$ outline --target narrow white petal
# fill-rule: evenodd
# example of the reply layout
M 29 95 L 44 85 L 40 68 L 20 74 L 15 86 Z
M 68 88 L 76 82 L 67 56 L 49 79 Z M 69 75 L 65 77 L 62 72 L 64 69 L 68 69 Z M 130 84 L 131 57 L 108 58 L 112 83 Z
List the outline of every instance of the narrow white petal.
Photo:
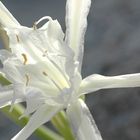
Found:
M 9 39 L 5 30 L 5 26 L 7 28 L 14 28 L 20 26 L 20 24 L 18 22 L 8 10 L 2 3 L 0 0 L 0 38 L 2 39 L 4 47 L 7 49 L 9 49 Z
M 116 88 L 123 88 L 136 87 L 140 87 L 140 73 L 135 73 L 137 74 L 129 74 L 117 76 L 104 76 L 96 74 L 94 74 L 90 76 L 89 76 L 83 80 L 80 87 L 80 91 L 79 92 L 83 94 L 90 93 L 88 92 L 93 92 L 101 89 Z
M 4 49 L 1 49 L 0 52 L 0 59 L 2 63 L 9 58 L 13 57 L 12 53 L 11 53 L 8 51 Z
M 2 3 L 0 0 L 0 26 L 5 27 L 9 27 L 7 28 L 12 27 L 16 27 L 21 24 L 18 23 L 18 22 L 8 10 Z
M 12 104 L 11 109 L 12 110 L 13 105 L 16 103 L 17 97 L 21 97 L 19 96 L 24 97 L 25 97 L 25 88 L 24 84 L 14 83 L 13 86 L 13 92 L 14 92 L 12 101 L 11 102 L 11 106 Z
M 13 91 L 11 87 L 12 86 L 7 86 L 9 87 L 0 87 L 0 108 L 1 108 L 10 104 L 13 97 Z
M 50 39 L 54 39 L 54 41 L 62 41 L 64 38 L 64 34 L 62 30 L 61 26 L 57 20 L 51 20 L 48 22 L 47 33 Z M 42 26 L 41 30 L 43 28 Z
M 87 15 L 88 15 L 91 2 L 91 0 L 67 0 L 66 11 L 66 42 L 67 42 L 69 47 L 72 48 L 75 53 L 75 60 L 79 61 L 80 62 L 79 66 L 81 70 L 81 65 L 82 61 L 84 48 L 83 49 L 84 43 L 84 37 L 87 25 Z
M 12 99 L 13 101 L 14 95 L 13 86 L 11 85 L 7 86 L 1 86 L 0 89 L 0 108 L 4 107 L 8 105 L 11 105 Z M 15 98 L 15 103 L 17 103 L 25 101 L 24 95 L 18 94 Z
M 26 108 L 24 114 L 19 118 L 25 117 L 23 116 L 27 116 L 34 112 L 39 108 L 45 103 L 45 96 L 43 96 L 43 94 L 39 89 L 30 87 L 30 88 L 27 89 L 25 94 Z
M 15 103 L 18 96 L 24 96 L 25 92 L 26 79 L 25 74 L 21 67 L 22 67 L 22 63 L 18 60 L 17 59 L 17 58 L 12 56 L 12 55 L 11 53 L 11 57 L 8 53 L 6 54 L 7 53 L 3 51 L 3 58 L 2 57 L 1 55 L 0 58 L 1 59 L 4 59 L 2 60 L 3 62 L 3 66 L 2 71 L 4 72 L 5 76 L 13 85 L 13 97 L 11 101 L 12 106 L 11 109 L 12 110 L 14 103 Z M 9 58 L 6 59 L 6 57 L 9 55 Z M 4 56 L 4 54 L 5 54 L 7 55 Z M 1 51 L 1 53 L 0 56 L 2 53 Z
M 49 121 L 60 109 L 60 107 L 56 106 L 48 106 L 45 104 L 37 110 L 32 116 L 28 123 L 27 124 L 16 136 L 11 139 L 12 140 L 25 140 L 39 127 L 43 124 Z
M 70 105 L 67 110 L 68 117 L 70 121 L 72 128 L 77 140 L 102 140 L 100 133 L 96 125 L 94 119 L 93 121 L 92 115 L 91 115 L 89 110 L 85 103 L 80 99 L 75 103 Z
M 3 68 L 2 68 L 4 73 L 5 73 L 6 78 L 12 82 L 23 83 L 24 79 L 24 74 L 21 67 L 23 67 L 23 66 L 20 60 L 19 60 L 14 56 L 10 53 L 9 53 L 6 51 L 0 51 L 0 59 L 1 59 L 3 64 Z

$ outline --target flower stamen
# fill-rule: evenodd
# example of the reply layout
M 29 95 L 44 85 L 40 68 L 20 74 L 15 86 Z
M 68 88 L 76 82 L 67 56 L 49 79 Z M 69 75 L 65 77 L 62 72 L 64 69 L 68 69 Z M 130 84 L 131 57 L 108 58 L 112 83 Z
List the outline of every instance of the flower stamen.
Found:
M 33 29 L 36 30 L 37 30 L 37 26 L 35 21 L 33 24 Z
M 49 16 L 45 16 L 43 17 L 37 21 L 35 23 L 36 26 L 41 22 L 44 20 L 47 20 L 52 21 L 52 18 Z
M 68 79 L 61 69 L 58 65 L 58 64 L 53 61 L 55 60 L 52 60 L 49 56 L 48 54 L 47 57 L 51 62 L 59 71 L 64 77 L 69 87 L 70 85 L 70 83 Z
M 52 18 L 50 16 L 46 16 L 44 17 L 43 17 L 37 21 L 33 23 L 33 29 L 36 30 L 37 30 L 37 25 L 44 20 L 47 20 L 52 21 Z
M 42 56 L 45 57 L 47 53 L 47 50 L 45 50 Z
M 20 42 L 19 36 L 16 34 L 16 38 L 18 43 Z
M 44 72 L 42 72 L 44 76 L 48 76 L 46 72 L 42 71 Z
M 29 75 L 25 74 L 26 82 L 26 86 L 30 85 L 29 84 L 30 79 Z
M 23 63 L 25 66 L 28 60 L 26 54 L 22 53 L 22 54 L 24 61 Z

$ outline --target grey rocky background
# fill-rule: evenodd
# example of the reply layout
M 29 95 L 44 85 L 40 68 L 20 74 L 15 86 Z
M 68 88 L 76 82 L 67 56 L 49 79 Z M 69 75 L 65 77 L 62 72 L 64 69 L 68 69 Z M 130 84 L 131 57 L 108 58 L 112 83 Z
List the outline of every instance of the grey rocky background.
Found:
M 93 0 L 90 12 L 88 19 L 88 27 L 86 35 L 85 46 L 85 51 L 83 67 L 83 77 L 87 76 L 93 73 L 97 73 L 105 75 L 114 75 L 131 73 L 140 72 L 140 29 L 140 0 Z M 139 140 L 140 138 L 140 88 L 132 88 L 128 89 L 124 89 L 102 90 L 92 94 L 87 95 L 86 101 L 93 115 L 100 130 L 104 140 Z M 65 30 L 64 18 L 65 16 L 65 0 L 3 0 L 3 2 L 7 7 L 23 25 L 32 26 L 33 21 L 34 21 L 45 15 L 49 15 L 54 18 L 57 18 Z M 15 125 L 1 114 L 0 117 L 0 140 L 8 140 L 21 129 Z M 33 136 L 33 137 L 28 140 L 39 140 Z

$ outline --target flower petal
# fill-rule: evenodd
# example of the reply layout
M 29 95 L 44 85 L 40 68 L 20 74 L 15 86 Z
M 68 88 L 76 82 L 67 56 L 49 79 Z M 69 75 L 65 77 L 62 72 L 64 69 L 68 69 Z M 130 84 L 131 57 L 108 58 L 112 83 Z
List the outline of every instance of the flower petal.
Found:
M 87 25 L 87 17 L 91 3 L 91 0 L 67 0 L 66 11 L 66 42 L 68 45 L 68 47 L 72 48 L 75 53 L 75 60 L 78 61 L 79 61 L 79 68 L 81 69 L 83 55 L 84 47 L 83 49 L 84 41 L 84 37 Z
M 25 140 L 39 127 L 43 124 L 49 121 L 61 108 L 60 106 L 49 106 L 45 104 L 43 105 L 33 114 L 31 118 L 27 124 L 16 136 L 11 139 L 12 140 Z
M 73 104 L 70 104 L 70 105 L 67 110 L 67 114 L 71 124 L 73 130 L 77 140 L 102 140 L 100 133 L 96 125 L 94 119 L 93 121 L 92 115 L 91 115 L 89 110 L 85 103 L 80 99 L 78 101 Z
M 1 108 L 10 104 L 13 97 L 13 91 L 11 87 L 7 87 L 9 88 L 5 87 L 7 88 L 3 87 L 4 88 L 0 87 L 0 108 Z
M 11 85 L 7 86 L 1 86 L 0 89 L 0 108 L 4 107 L 8 105 L 11 105 L 11 103 L 13 99 L 14 94 L 13 87 L 14 86 Z M 24 95 L 18 94 L 19 95 L 15 97 L 15 103 L 17 103 L 25 101 Z
M 140 87 L 140 73 L 135 73 L 137 74 L 130 74 L 115 76 L 104 76 L 96 74 L 94 74 L 90 76 L 89 76 L 82 81 L 79 92 L 81 94 L 85 94 L 87 93 L 96 91 L 101 89 L 116 88 L 123 88 L 136 87 Z
M 24 71 L 22 70 L 22 66 L 23 67 L 21 62 L 14 56 L 10 55 L 10 53 L 8 53 L 5 51 L 1 51 L 0 54 L 0 58 L 3 62 L 3 67 L 1 71 L 5 74 L 5 76 L 13 85 L 13 97 L 11 101 L 11 103 L 12 105 L 10 110 L 12 110 L 14 103 L 15 103 L 18 96 L 24 96 L 26 88 L 26 83 L 27 79 L 26 79 Z M 7 55 L 4 55 L 5 54 Z
M 1 49 L 0 52 L 0 59 L 2 63 L 5 63 L 3 62 L 9 58 L 15 57 L 13 55 L 13 54 L 8 51 L 4 49 Z
M 1 71 L 5 73 L 6 78 L 8 78 L 14 85 L 14 90 L 16 94 L 24 94 L 25 90 L 26 87 L 28 86 L 37 88 L 42 90 L 46 95 L 51 96 L 56 96 L 60 92 L 58 88 L 54 84 L 50 78 L 49 80 L 47 73 L 45 73 L 46 69 L 47 68 L 43 65 L 45 64 L 39 63 L 33 64 L 23 65 L 21 61 L 11 53 L 7 51 L 3 50 L 1 50 L 0 53 L 0 59 L 1 59 L 3 63 L 3 67 Z
M 18 22 L 8 10 L 2 3 L 0 0 L 0 26 L 5 27 L 16 27 L 21 24 L 18 23 Z
M 3 71 L 5 74 L 6 78 L 9 78 L 7 79 L 13 83 L 20 83 L 20 84 L 24 83 L 25 79 L 24 76 L 25 78 L 24 74 L 25 75 L 22 70 L 22 69 L 19 68 L 22 67 L 22 63 L 19 63 L 21 62 L 16 59 L 17 58 L 12 57 L 14 58 L 10 58 L 4 61 L 3 64 Z
M 30 87 L 30 89 L 29 87 L 26 91 L 25 98 L 26 104 L 26 108 L 23 115 L 20 117 L 20 119 L 25 116 L 27 116 L 34 112 L 41 106 L 45 103 L 45 96 L 43 96 L 43 94 L 39 89 Z
M 22 27 L 19 29 L 6 29 L 7 33 L 9 37 L 10 43 L 10 48 L 12 49 L 12 53 L 13 53 L 22 61 L 24 65 L 40 63 L 42 65 L 43 71 L 46 71 L 47 75 L 61 87 L 59 88 L 69 87 L 65 73 L 64 69 L 61 69 L 65 66 L 60 65 L 58 69 L 58 65 L 63 62 L 61 60 L 61 58 L 63 58 L 58 55 L 59 53 L 63 56 L 61 47 L 64 48 L 62 43 L 61 43 L 60 39 L 56 40 L 54 39 L 56 36 L 49 38 L 49 34 L 47 37 L 47 28 L 46 30 L 38 29 L 28 28 Z M 49 56 L 50 53 L 55 54 L 55 57 L 57 58 L 52 60 Z M 54 23 L 53 22 L 50 28 L 56 24 L 58 24 L 58 22 Z M 51 50 L 55 50 L 55 52 L 51 52 Z M 60 30 L 60 29 L 61 28 L 57 29 Z M 51 22 L 53 21 L 48 21 Z
M 47 91 L 54 92 L 58 91 L 54 85 L 54 84 L 51 79 L 50 80 L 47 74 L 49 74 L 46 71 L 46 67 L 44 67 L 44 65 L 40 62 L 41 63 L 31 64 L 25 65 L 23 68 L 24 72 L 27 73 L 29 79 L 28 84 L 30 86 L 37 87 L 43 89 L 45 90 L 43 91 Z M 57 94 L 56 92 L 55 94 Z

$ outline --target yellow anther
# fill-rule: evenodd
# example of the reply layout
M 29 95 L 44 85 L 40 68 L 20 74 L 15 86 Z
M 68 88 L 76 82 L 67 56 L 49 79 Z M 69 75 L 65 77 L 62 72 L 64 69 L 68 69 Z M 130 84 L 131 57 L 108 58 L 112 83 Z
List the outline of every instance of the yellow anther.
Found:
M 25 65 L 26 64 L 28 60 L 26 54 L 22 53 L 23 58 L 24 60 L 23 64 Z

